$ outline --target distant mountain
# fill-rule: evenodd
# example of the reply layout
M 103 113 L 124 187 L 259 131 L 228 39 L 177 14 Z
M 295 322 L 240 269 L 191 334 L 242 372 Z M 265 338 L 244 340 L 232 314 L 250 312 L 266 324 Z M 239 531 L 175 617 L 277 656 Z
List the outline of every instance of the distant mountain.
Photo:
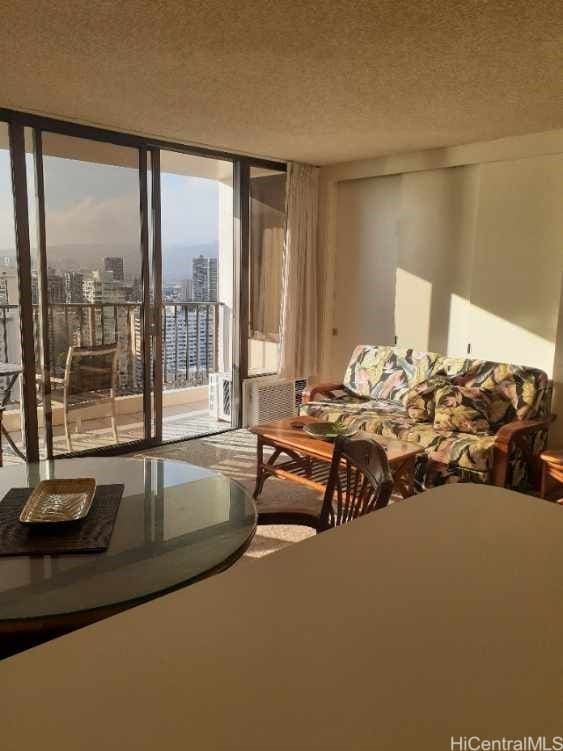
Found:
M 103 258 L 107 256 L 123 257 L 126 276 L 139 276 L 141 271 L 140 251 L 138 246 L 130 245 L 81 244 L 72 245 L 48 246 L 47 253 L 48 266 L 53 267 L 60 271 L 76 271 L 82 269 L 95 269 L 103 267 Z M 162 251 L 163 263 L 163 282 L 172 283 L 183 280 L 192 276 L 192 259 L 200 255 L 217 258 L 218 252 L 217 242 L 191 245 L 172 244 L 163 247 Z M 14 249 L 4 251 L 0 250 L 0 257 L 7 256 L 15 259 Z

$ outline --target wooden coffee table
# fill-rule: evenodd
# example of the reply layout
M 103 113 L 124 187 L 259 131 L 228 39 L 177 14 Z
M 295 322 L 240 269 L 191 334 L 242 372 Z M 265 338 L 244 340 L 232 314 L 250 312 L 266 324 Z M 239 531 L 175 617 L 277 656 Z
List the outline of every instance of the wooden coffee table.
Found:
M 305 416 L 285 419 L 249 428 L 257 437 L 257 472 L 254 498 L 258 498 L 268 477 L 272 476 L 296 482 L 320 492 L 324 492 L 328 478 L 333 453 L 334 443 L 312 437 L 303 431 L 302 425 L 321 421 L 317 419 Z M 393 493 L 405 498 L 414 494 L 414 476 L 416 457 L 423 452 L 423 448 L 418 444 L 385 437 L 361 431 L 357 436 L 364 436 L 376 441 L 385 448 L 394 480 Z M 264 462 L 264 446 L 273 448 L 273 454 Z

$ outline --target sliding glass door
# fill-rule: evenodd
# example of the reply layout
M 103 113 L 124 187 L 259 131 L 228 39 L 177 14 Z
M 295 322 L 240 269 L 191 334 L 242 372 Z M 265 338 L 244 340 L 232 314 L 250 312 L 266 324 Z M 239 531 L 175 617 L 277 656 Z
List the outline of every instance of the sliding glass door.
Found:
M 8 124 L 0 122 L 0 402 L 3 406 L 1 446 L 4 464 L 23 460 L 24 440 L 23 418 L 21 391 L 21 374 L 22 366 L 20 328 L 20 301 L 18 279 L 18 268 L 14 227 L 14 218 Z
M 160 154 L 162 264 L 162 440 L 178 440 L 221 431 L 232 427 L 232 321 L 233 297 L 233 162 L 162 150 Z
M 48 384 L 40 369 L 37 376 L 40 386 L 39 423 L 45 432 L 52 432 L 52 456 L 126 444 L 144 439 L 144 379 L 142 326 L 144 309 L 142 274 L 139 162 L 139 150 L 85 139 L 45 132 L 41 134 L 45 232 L 44 265 L 42 269 L 39 248 L 32 271 L 32 302 L 47 336 L 38 340 L 40 356 L 48 365 Z M 41 284 L 47 300 L 41 300 Z M 44 446 L 49 442 L 45 434 Z
M 245 377 L 277 371 L 285 181 L 283 165 L 200 151 L 113 132 L 0 110 L 0 181 L 0 398 L 4 404 L 2 435 L 5 462 L 122 451 L 224 431 L 241 424 L 241 389 Z

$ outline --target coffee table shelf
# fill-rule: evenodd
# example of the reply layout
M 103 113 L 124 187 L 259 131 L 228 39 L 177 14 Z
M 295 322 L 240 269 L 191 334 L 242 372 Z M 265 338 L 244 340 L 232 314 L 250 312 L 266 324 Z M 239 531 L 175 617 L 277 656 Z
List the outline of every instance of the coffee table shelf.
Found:
M 315 418 L 305 416 L 303 417 L 289 418 L 262 425 L 255 426 L 250 429 L 257 437 L 257 462 L 256 483 L 254 498 L 258 498 L 262 491 L 265 481 L 271 476 L 295 482 L 322 493 L 325 489 L 333 453 L 334 446 L 332 442 L 312 437 L 303 431 L 303 425 L 321 421 Z M 385 448 L 394 480 L 394 494 L 406 499 L 415 493 L 414 477 L 416 458 L 423 452 L 423 448 L 415 443 L 402 441 L 373 434 L 361 432 L 357 435 L 375 440 Z M 274 451 L 266 461 L 264 457 L 264 447 L 271 447 Z

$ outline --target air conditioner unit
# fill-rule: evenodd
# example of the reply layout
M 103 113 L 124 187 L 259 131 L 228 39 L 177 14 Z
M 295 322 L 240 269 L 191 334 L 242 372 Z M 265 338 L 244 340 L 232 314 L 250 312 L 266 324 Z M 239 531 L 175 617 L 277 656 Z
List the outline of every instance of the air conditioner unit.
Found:
M 215 419 L 230 422 L 232 414 L 232 373 L 210 373 L 209 378 L 208 396 L 210 416 Z
M 300 406 L 302 402 L 303 392 L 307 385 L 307 378 L 283 379 L 277 376 L 268 376 L 248 379 L 243 382 L 243 425 L 247 427 L 297 415 Z

